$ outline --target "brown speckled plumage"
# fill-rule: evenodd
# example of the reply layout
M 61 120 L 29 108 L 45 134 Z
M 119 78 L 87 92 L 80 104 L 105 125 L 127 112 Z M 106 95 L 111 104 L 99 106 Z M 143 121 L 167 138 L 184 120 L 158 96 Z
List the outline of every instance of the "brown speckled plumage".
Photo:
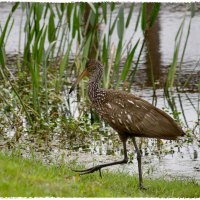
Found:
M 86 65 L 90 71 L 89 77 L 91 77 L 88 87 L 88 93 L 93 107 L 100 116 L 114 129 L 119 133 L 120 137 L 126 139 L 130 136 L 131 137 L 144 137 L 166 139 L 175 139 L 183 134 L 182 130 L 171 117 L 161 110 L 144 100 L 138 97 L 126 92 L 115 90 L 106 90 L 98 88 L 98 84 L 101 78 L 102 72 L 102 68 L 101 64 L 97 61 L 92 60 Z
M 101 117 L 114 129 L 119 133 L 120 137 L 122 136 L 127 139 L 127 137 L 131 136 L 155 138 L 166 139 L 175 139 L 183 133 L 181 129 L 171 117 L 161 110 L 155 107 L 151 104 L 144 100 L 131 94 L 122 91 L 110 90 L 101 90 L 105 93 L 102 101 L 95 102 L 95 101 L 92 102 L 92 106 Z
M 124 148 L 124 159 L 121 161 L 100 165 L 86 170 L 78 171 L 82 174 L 92 173 L 93 172 L 99 170 L 104 167 L 117 164 L 127 163 L 128 160 L 127 155 L 126 146 L 126 142 L 128 138 L 132 138 L 137 153 L 139 174 L 140 188 L 143 188 L 141 166 L 141 157 L 140 152 L 136 144 L 135 137 L 143 137 L 165 139 L 178 139 L 176 138 L 185 134 L 182 130 L 172 118 L 163 111 L 157 108 L 151 104 L 144 100 L 127 92 L 115 90 L 105 89 L 101 89 L 99 86 L 103 70 L 103 67 L 99 61 L 91 60 L 86 64 L 86 68 L 79 78 L 70 90 L 70 92 L 74 89 L 75 85 L 86 75 L 89 77 L 88 92 L 89 97 L 91 101 L 92 106 L 101 117 L 114 129 L 118 132 L 121 140 L 122 140 Z

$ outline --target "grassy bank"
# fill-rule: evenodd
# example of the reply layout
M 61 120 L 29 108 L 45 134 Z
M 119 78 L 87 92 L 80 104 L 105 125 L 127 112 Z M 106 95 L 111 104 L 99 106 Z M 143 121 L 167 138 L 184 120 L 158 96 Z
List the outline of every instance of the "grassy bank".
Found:
M 46 166 L 39 161 L 31 159 L 23 159 L 19 156 L 15 155 L 8 156 L 0 153 L 0 197 L 6 197 L 11 196 L 15 197 L 19 196 L 26 197 L 42 197 L 46 196 L 61 197 L 200 197 L 200 186 L 190 181 L 177 181 L 179 180 L 168 181 L 161 179 L 152 180 L 148 179 L 145 179 L 145 184 L 149 188 L 144 191 L 140 191 L 137 186 L 138 181 L 136 176 L 133 177 L 123 173 L 109 173 L 104 170 L 102 180 L 99 176 L 98 173 L 80 177 L 71 172 L 64 164 L 57 166 L 54 165 L 50 166 Z

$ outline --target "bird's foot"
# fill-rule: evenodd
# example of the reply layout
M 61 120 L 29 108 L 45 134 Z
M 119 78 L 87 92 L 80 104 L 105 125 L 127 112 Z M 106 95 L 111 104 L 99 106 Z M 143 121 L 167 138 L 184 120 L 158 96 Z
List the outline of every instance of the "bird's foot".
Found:
M 82 170 L 73 170 L 72 168 L 72 171 L 77 172 L 81 173 L 79 174 L 82 175 L 89 174 L 95 172 L 95 171 L 99 171 L 99 174 L 102 179 L 101 170 L 102 168 L 115 165 L 119 164 L 123 164 L 128 162 L 128 159 L 125 157 L 123 160 L 119 161 L 117 161 L 109 163 L 99 165 L 92 167 L 88 169 Z
M 80 173 L 80 175 L 83 175 L 93 173 L 96 171 L 99 171 L 99 174 L 102 179 L 101 168 L 104 166 L 98 165 L 84 170 L 77 170 L 71 169 L 72 171 Z
M 147 190 L 148 188 L 143 185 L 144 184 L 139 184 L 139 189 L 142 190 Z

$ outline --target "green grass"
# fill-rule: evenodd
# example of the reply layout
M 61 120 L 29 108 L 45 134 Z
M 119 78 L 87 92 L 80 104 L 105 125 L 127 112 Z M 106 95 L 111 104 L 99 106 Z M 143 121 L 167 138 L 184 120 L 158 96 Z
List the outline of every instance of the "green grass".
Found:
M 10 156 L 0 153 L 0 197 L 42 197 L 46 196 L 59 197 L 200 197 L 200 186 L 192 181 L 181 181 L 177 180 L 167 181 L 163 179 L 158 179 L 154 180 L 146 179 L 144 181 L 148 189 L 144 191 L 140 191 L 137 186 L 138 182 L 137 178 L 124 173 L 111 173 L 104 170 L 102 180 L 97 173 L 80 177 L 72 172 L 63 164 L 55 166 L 56 165 L 45 165 L 40 162 L 33 159 L 23 159 L 15 154 Z

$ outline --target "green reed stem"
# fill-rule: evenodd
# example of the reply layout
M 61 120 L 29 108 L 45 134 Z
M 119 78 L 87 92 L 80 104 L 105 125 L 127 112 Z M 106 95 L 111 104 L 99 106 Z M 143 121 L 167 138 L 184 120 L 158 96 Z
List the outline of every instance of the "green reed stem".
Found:
M 134 80 L 138 67 L 141 55 L 142 55 L 142 52 L 144 48 L 145 43 L 145 39 L 144 37 L 141 48 L 140 49 L 140 50 L 136 63 L 135 67 L 131 73 L 130 74 L 128 78 L 129 82 L 130 82 L 129 85 L 128 90 L 130 91 L 132 85 L 134 81 Z
M 182 103 L 181 97 L 179 93 L 177 93 L 178 97 L 181 110 L 185 123 L 187 127 L 189 127 L 187 121 L 184 109 Z M 177 92 L 178 92 L 178 91 L 177 90 Z
M 175 48 L 173 58 L 173 60 L 168 72 L 166 84 L 166 89 L 168 89 L 172 90 L 174 82 L 176 72 L 178 57 L 180 47 L 183 31 L 183 29 L 185 21 L 185 16 L 180 26 L 175 39 Z
M 15 88 L 15 87 L 12 83 L 8 77 L 7 78 L 5 74 L 1 69 L 0 71 L 2 75 L 3 78 L 4 76 L 4 80 L 8 81 L 13 91 L 17 97 L 25 113 L 28 120 L 32 127 L 34 126 L 34 125 L 30 116 L 27 109 L 26 108 L 25 103 L 23 101 Z M 8 73 L 10 74 L 10 71 L 6 68 L 5 68 Z

